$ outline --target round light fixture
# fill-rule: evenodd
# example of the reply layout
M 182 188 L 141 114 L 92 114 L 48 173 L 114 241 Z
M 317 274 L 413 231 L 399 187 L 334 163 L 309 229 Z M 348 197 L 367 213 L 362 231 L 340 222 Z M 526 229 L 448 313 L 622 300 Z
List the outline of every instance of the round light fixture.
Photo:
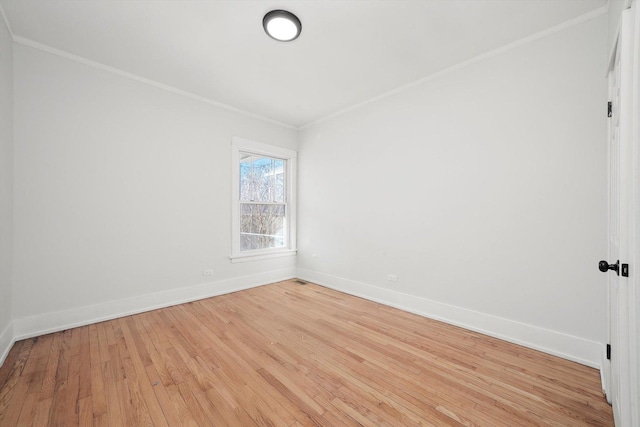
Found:
M 263 26 L 266 33 L 273 39 L 286 42 L 295 40 L 301 34 L 301 22 L 295 15 L 287 11 L 281 10 L 272 10 L 265 15 L 263 19 Z

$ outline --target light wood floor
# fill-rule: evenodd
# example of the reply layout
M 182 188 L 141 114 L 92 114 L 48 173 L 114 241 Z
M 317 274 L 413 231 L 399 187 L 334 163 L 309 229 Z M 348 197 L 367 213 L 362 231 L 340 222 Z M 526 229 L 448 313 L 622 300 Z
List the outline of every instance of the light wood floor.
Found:
M 599 371 L 581 365 L 314 285 L 288 281 L 16 342 L 0 372 L 0 426 L 214 426 L 392 426 L 431 425 L 438 426 L 613 425 L 611 409 L 601 394 Z

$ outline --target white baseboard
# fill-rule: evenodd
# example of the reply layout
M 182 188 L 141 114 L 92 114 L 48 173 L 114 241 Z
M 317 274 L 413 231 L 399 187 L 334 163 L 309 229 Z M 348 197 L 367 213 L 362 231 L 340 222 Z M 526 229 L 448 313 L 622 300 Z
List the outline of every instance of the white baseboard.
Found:
M 297 268 L 299 278 L 336 290 L 426 317 L 441 321 L 560 357 L 601 370 L 603 344 L 582 338 L 516 321 L 455 306 L 436 301 L 367 284 L 314 271 Z
M 0 367 L 3 364 L 7 356 L 15 341 L 13 331 L 13 324 L 11 321 L 4 330 L 0 334 Z
M 54 312 L 47 313 L 13 320 L 12 342 L 19 340 L 81 326 L 188 302 L 238 291 L 293 278 L 296 272 L 294 268 L 289 268 L 233 278 L 155 293 L 149 294 Z
M 174 305 L 238 291 L 296 277 L 349 294 L 458 326 L 554 355 L 602 370 L 603 366 L 603 346 L 599 343 L 559 332 L 403 293 L 310 270 L 290 268 L 229 279 L 87 306 L 16 319 L 0 334 L 0 367 L 14 342 L 23 339 Z

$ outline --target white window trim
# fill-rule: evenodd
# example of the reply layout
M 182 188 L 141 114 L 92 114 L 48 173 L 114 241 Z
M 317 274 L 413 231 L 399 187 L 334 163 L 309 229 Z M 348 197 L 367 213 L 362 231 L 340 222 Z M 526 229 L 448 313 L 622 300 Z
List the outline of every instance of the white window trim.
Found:
M 296 255 L 297 251 L 296 240 L 296 189 L 297 151 L 253 141 L 238 137 L 232 137 L 232 175 L 231 196 L 232 218 L 232 245 L 230 258 L 233 263 Z M 286 189 L 287 205 L 286 226 L 287 243 L 285 247 L 241 252 L 240 247 L 239 194 L 240 152 L 247 152 L 286 160 Z

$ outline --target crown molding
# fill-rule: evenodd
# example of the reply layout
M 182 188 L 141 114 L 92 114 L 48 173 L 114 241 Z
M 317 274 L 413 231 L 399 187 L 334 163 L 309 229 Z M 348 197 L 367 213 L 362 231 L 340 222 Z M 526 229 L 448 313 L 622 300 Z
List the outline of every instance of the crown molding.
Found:
M 490 51 L 458 63 L 431 74 L 422 78 L 390 90 L 373 97 L 320 118 L 307 124 L 302 125 L 297 129 L 300 131 L 326 121 L 332 119 L 396 94 L 436 79 L 453 72 L 525 45 L 589 21 L 606 14 L 608 11 L 608 2 L 606 5 L 587 13 L 552 27 Z
M 2 15 L 2 18 L 8 31 L 10 35 L 11 39 L 15 41 L 15 37 L 10 24 L 3 7 L 1 3 L 0 4 L 0 15 Z
M 168 85 L 130 72 L 79 56 L 69 52 L 20 36 L 13 35 L 13 39 L 15 43 L 38 50 L 107 72 L 123 77 L 175 94 L 189 98 L 220 108 L 240 114 L 249 117 L 293 130 L 298 129 L 294 126 L 284 123 L 256 114 L 241 109 L 197 94 L 180 89 L 174 86 Z

